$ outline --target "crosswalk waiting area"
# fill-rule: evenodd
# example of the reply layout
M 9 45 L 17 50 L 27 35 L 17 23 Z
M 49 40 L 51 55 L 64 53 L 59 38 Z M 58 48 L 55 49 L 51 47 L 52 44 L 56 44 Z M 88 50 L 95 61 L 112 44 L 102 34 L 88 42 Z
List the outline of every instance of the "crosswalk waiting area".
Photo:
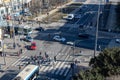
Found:
M 44 65 L 40 64 L 39 67 L 40 65 L 40 73 L 47 73 L 55 75 L 67 76 L 68 72 L 69 74 L 70 68 L 70 64 L 68 62 L 58 61 L 55 62 L 51 61 L 49 65 Z M 28 60 L 31 59 L 27 56 L 22 56 L 22 57 L 13 63 L 13 64 L 11 65 L 16 67 L 21 65 L 22 66 L 23 66 L 28 63 Z

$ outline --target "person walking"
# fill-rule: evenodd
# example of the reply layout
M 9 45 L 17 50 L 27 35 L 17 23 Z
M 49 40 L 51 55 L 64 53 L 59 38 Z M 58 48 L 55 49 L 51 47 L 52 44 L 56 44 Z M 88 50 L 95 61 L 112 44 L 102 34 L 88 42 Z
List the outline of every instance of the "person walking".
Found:
M 78 62 L 77 58 L 76 60 L 75 58 L 75 64 L 79 63 Z
M 21 66 L 19 64 L 19 70 L 21 70 Z
M 40 51 L 39 55 L 40 57 L 42 53 Z
M 56 56 L 54 56 L 54 60 L 56 63 Z

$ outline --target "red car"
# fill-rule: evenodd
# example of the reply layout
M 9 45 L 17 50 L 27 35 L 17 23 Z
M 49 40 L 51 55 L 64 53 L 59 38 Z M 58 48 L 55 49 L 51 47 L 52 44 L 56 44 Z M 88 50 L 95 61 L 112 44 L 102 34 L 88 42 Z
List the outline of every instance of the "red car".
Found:
M 32 42 L 30 48 L 32 50 L 36 50 L 37 46 L 36 47 L 36 42 Z

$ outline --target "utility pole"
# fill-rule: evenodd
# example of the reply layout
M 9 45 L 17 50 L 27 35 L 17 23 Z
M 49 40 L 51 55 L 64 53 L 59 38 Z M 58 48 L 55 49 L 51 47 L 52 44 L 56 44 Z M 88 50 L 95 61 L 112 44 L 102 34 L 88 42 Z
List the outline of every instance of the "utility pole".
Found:
M 5 46 L 3 41 L 3 55 L 4 61 L 4 65 L 6 65 L 6 58 L 5 60 L 6 55 L 4 50 Z
M 97 49 L 97 45 L 98 37 L 98 31 L 99 23 L 100 11 L 100 4 L 101 0 L 99 3 L 98 11 L 97 20 L 96 32 L 95 36 L 96 35 L 95 39 L 95 43 L 94 52 L 94 57 L 95 59 Z
M 6 19 L 6 22 L 7 22 L 7 29 L 9 25 L 9 21 L 10 21 L 10 15 L 8 13 L 9 12 L 9 6 L 8 3 L 10 3 L 10 1 L 5 1 L 5 0 L 2 0 L 3 5 L 5 8 L 7 12 L 7 19 Z M 4 48 L 5 49 L 4 37 L 2 42 L 2 55 L 3 55 L 3 59 L 4 59 L 4 65 L 6 65 L 6 59 L 5 58 L 6 56 Z M 2 37 L 4 33 L 3 30 L 0 31 L 2 32 Z M 11 28 L 9 27 L 9 28 Z M 3 29 L 3 28 L 2 28 Z

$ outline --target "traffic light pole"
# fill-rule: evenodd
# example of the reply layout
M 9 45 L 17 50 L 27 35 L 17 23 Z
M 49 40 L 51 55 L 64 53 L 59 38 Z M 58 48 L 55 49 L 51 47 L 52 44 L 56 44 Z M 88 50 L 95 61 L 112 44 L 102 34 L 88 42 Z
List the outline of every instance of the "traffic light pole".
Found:
M 94 57 L 95 59 L 97 49 L 97 45 L 98 37 L 98 31 L 99 23 L 100 11 L 100 1 L 99 3 L 98 12 L 97 21 L 96 32 L 95 36 L 96 35 L 95 39 L 95 43 L 94 52 Z

